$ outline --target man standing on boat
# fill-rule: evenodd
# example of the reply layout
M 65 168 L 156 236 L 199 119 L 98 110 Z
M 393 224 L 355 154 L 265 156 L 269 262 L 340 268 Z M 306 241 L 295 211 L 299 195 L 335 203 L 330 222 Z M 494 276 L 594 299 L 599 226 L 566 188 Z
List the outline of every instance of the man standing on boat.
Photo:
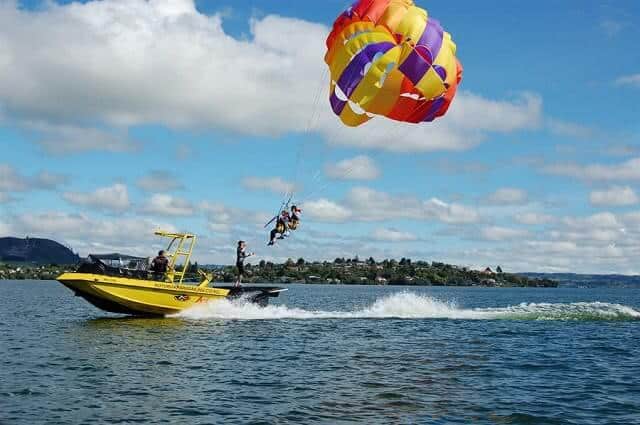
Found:
M 163 280 L 168 267 L 169 261 L 165 254 L 165 250 L 160 250 L 157 255 L 152 261 L 151 266 L 151 270 L 153 274 L 155 280 Z
M 255 254 L 251 253 L 246 253 L 246 245 L 245 241 L 238 241 L 237 253 L 236 266 L 238 271 L 238 275 L 235 286 L 240 286 L 242 282 L 242 278 L 244 275 L 244 260 L 249 257 Z

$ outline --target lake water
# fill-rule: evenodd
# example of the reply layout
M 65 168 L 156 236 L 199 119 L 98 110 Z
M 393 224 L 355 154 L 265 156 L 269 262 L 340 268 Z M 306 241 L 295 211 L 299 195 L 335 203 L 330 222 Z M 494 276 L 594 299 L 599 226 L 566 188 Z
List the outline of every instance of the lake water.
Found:
M 229 423 L 280 424 L 317 423 L 444 424 L 448 423 L 527 424 L 640 424 L 640 289 L 582 289 L 420 288 L 293 285 L 269 308 L 232 304 L 224 301 L 204 306 L 176 317 L 160 319 L 123 318 L 99 311 L 55 282 L 0 281 L 0 424 L 124 424 L 129 423 L 204 424 Z

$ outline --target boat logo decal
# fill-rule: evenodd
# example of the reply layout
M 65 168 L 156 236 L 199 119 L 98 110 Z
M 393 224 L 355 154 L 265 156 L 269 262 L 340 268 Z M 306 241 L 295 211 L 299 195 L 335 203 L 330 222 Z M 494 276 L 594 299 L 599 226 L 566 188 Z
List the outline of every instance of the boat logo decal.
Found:
M 190 297 L 188 295 L 182 294 L 180 295 L 176 295 L 174 298 L 179 301 L 185 301 L 189 300 Z
M 185 285 L 164 283 L 158 282 L 154 282 L 153 287 L 161 289 L 178 290 L 184 290 L 192 292 L 195 292 L 203 294 L 216 294 L 217 290 L 218 289 L 205 287 L 205 288 L 191 286 Z

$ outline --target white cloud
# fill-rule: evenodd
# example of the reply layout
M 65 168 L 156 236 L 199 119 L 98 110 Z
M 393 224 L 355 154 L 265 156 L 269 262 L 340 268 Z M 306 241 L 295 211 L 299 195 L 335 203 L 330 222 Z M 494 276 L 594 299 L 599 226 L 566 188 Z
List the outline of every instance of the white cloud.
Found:
M 250 37 L 234 38 L 225 32 L 222 24 L 223 14 L 208 16 L 198 12 L 192 0 L 158 1 L 126 0 L 105 0 L 61 5 L 48 2 L 36 10 L 20 8 L 17 2 L 2 2 L 0 9 L 0 100 L 7 116 L 41 133 L 40 143 L 50 152 L 63 153 L 97 149 L 115 151 L 137 150 L 136 144 L 128 139 L 126 128 L 137 125 L 160 124 L 176 128 L 216 128 L 245 134 L 278 136 L 290 132 L 303 132 L 316 109 L 313 93 L 326 66 L 323 61 L 327 27 L 316 23 L 271 15 L 250 21 Z M 541 127 L 542 101 L 538 96 L 525 93 L 512 100 L 492 100 L 461 90 L 446 117 L 430 124 L 420 125 L 397 124 L 385 119 L 376 119 L 359 129 L 345 128 L 329 110 L 326 90 L 319 106 L 318 131 L 332 144 L 371 147 L 402 152 L 467 149 L 480 143 L 492 132 L 504 133 Z M 86 127 L 86 123 L 96 123 L 96 129 Z
M 597 228 L 617 229 L 621 227 L 621 224 L 618 220 L 615 214 L 608 212 L 604 212 L 584 217 L 565 217 L 562 222 L 568 226 L 568 227 L 574 229 Z
M 640 270 L 637 264 L 637 257 L 640 253 L 640 211 L 621 215 L 603 213 L 580 217 L 580 216 L 567 217 L 554 223 L 554 227 L 549 231 L 539 231 L 522 235 L 498 229 L 484 228 L 486 235 L 500 242 L 489 249 L 479 246 L 458 250 L 446 247 L 439 253 L 430 256 L 448 259 L 454 263 L 463 263 L 472 257 L 477 264 L 495 264 L 508 265 L 509 269 L 516 271 L 548 271 L 598 273 L 620 273 L 637 274 Z
M 152 255 L 154 250 L 158 248 L 158 238 L 154 236 L 153 232 L 160 229 L 170 231 L 177 231 L 172 225 L 141 218 L 120 218 L 107 220 L 83 214 L 70 214 L 58 212 L 30 213 L 12 217 L 12 234 L 28 235 L 36 237 L 48 237 L 68 244 L 82 255 L 87 255 L 88 253 L 121 252 L 145 256 Z
M 584 217 L 565 217 L 562 221 L 564 227 L 551 232 L 550 235 L 552 239 L 558 240 L 579 242 L 588 246 L 599 246 L 620 241 L 627 237 L 624 221 L 612 213 L 608 212 L 604 212 Z
M 65 175 L 43 171 L 35 175 L 32 179 L 32 184 L 34 188 L 48 190 L 55 190 L 60 186 L 68 182 L 69 178 Z
M 602 30 L 610 37 L 614 37 L 620 33 L 627 25 L 627 23 L 622 21 L 607 18 L 600 21 L 599 25 Z
M 55 124 L 51 124 L 44 121 L 28 122 L 22 124 L 27 128 L 32 131 L 37 135 L 36 142 L 41 146 L 49 153 L 59 155 L 92 151 L 123 152 L 134 152 L 141 149 L 141 144 L 129 138 L 125 130 L 115 129 L 94 128 L 90 127 L 73 125 Z
M 68 181 L 68 177 L 64 175 L 43 171 L 33 176 L 24 175 L 19 172 L 12 166 L 8 164 L 0 164 L 0 192 L 20 192 L 34 190 L 54 190 Z
M 207 16 L 198 12 L 192 0 L 160 1 L 124 1 L 109 0 L 65 5 L 48 4 L 37 11 L 22 9 L 12 2 L 4 2 L 0 8 L 0 36 L 3 40 L 0 65 L 0 98 L 9 114 L 35 121 L 62 122 L 96 121 L 118 127 L 160 122 L 173 127 L 199 127 L 222 128 L 243 133 L 277 135 L 292 129 L 302 130 L 307 119 L 312 96 L 302 99 L 323 66 L 323 55 L 326 27 L 304 21 L 271 16 L 251 21 L 251 40 L 235 39 L 224 32 L 221 15 Z M 293 44 L 306 47 L 302 49 L 290 49 Z M 273 99 L 278 99 L 278 107 L 274 107 Z M 168 8 L 164 4 L 180 6 Z
M 573 163 L 559 164 L 554 164 L 547 166 L 542 169 L 546 173 L 577 178 L 587 180 L 611 181 L 616 180 L 640 180 L 640 157 L 625 161 L 621 163 L 609 165 L 598 164 L 582 165 Z
M 626 230 L 624 221 L 611 212 L 604 212 L 584 217 L 565 217 L 562 221 L 564 228 L 560 228 L 550 233 L 551 239 L 560 240 L 579 241 L 583 243 L 593 245 L 593 244 L 610 243 L 618 241 L 625 237 Z
M 482 238 L 491 241 L 502 241 L 510 239 L 516 239 L 525 238 L 528 234 L 527 230 L 498 226 L 487 226 L 482 228 L 480 233 Z
M 416 125 L 400 123 L 385 119 L 374 119 L 359 128 L 348 128 L 332 125 L 333 118 L 328 121 L 321 122 L 321 127 L 330 144 L 363 148 L 374 148 L 398 152 L 420 152 L 448 150 L 453 151 L 465 150 L 477 145 L 485 140 L 488 132 L 509 133 L 519 130 L 539 128 L 542 121 L 542 101 L 537 95 L 525 94 L 512 101 L 495 101 L 478 96 L 468 92 L 460 92 L 452 104 L 448 114 L 432 123 Z
M 15 235 L 10 226 L 2 221 L 0 221 L 0 237 L 13 236 Z M 0 196 L 2 195 L 1 193 Z
M 247 227 L 257 230 L 263 230 L 265 223 L 269 221 L 271 217 L 267 214 L 262 212 L 245 210 L 240 208 L 230 207 L 220 203 L 214 203 L 205 201 L 200 203 L 199 209 L 204 212 L 207 218 L 207 225 L 208 229 L 216 233 L 223 233 L 227 234 L 238 231 Z
M 99 188 L 94 191 L 89 193 L 79 192 L 65 192 L 62 198 L 73 204 L 99 209 L 117 211 L 123 211 L 129 208 L 130 204 L 126 184 L 117 183 L 111 186 Z
M 168 192 L 183 188 L 183 186 L 172 173 L 162 170 L 155 170 L 139 178 L 136 182 L 137 187 L 147 192 Z
M 568 122 L 550 118 L 546 120 L 547 128 L 554 134 L 562 136 L 566 136 L 581 139 L 586 139 L 590 138 L 594 136 L 594 130 L 588 127 L 584 126 L 580 124 Z
M 230 232 L 235 221 L 234 213 L 231 209 L 220 203 L 216 203 L 202 202 L 200 208 L 207 214 L 208 220 L 207 224 L 210 230 L 219 233 L 228 233 Z
M 635 156 L 640 154 L 640 146 L 636 146 L 631 144 L 609 144 L 604 151 L 605 155 L 616 156 Z
M 335 164 L 329 164 L 325 166 L 325 172 L 330 178 L 341 180 L 373 180 L 378 178 L 381 174 L 375 162 L 369 157 L 364 155 L 360 155 L 353 158 L 340 161 Z
M 523 212 L 525 213 L 516 214 L 515 219 L 517 223 L 528 225 L 538 225 L 547 224 L 551 223 L 555 221 L 555 217 L 551 215 L 547 214 L 532 212 Z
M 479 216 L 477 212 L 471 208 L 460 204 L 452 203 L 447 203 L 436 198 L 431 198 L 431 199 L 423 203 L 424 209 L 424 214 L 423 218 L 428 220 L 435 219 L 448 224 L 467 224 L 477 222 L 479 218 Z
M 403 242 L 416 241 L 417 237 L 413 234 L 408 232 L 399 231 L 394 229 L 382 228 L 378 228 L 373 231 L 372 238 L 378 241 L 395 242 Z
M 212 204 L 205 202 L 201 205 L 201 209 L 207 213 L 207 226 L 212 232 L 221 233 L 227 233 L 231 232 L 232 227 L 236 220 L 234 219 L 235 215 L 234 211 L 222 204 Z
M 141 209 L 141 212 L 147 214 L 165 216 L 192 216 L 195 212 L 194 206 L 189 201 L 166 194 L 153 194 L 144 204 Z
M 438 221 L 450 224 L 466 224 L 478 221 L 479 216 L 476 211 L 464 205 L 453 203 L 448 203 L 436 198 L 421 200 L 413 196 L 403 195 L 394 195 L 363 187 L 352 188 L 341 205 L 326 199 L 305 202 L 304 206 L 305 210 L 310 212 L 309 216 L 320 221 L 344 222 L 348 220 L 359 221 L 381 221 L 397 219 L 407 219 L 425 221 Z
M 640 229 L 640 211 L 636 212 L 633 212 L 624 214 L 622 217 L 623 223 L 627 226 L 634 227 L 638 229 Z
M 315 220 L 325 222 L 344 222 L 348 220 L 352 217 L 352 212 L 348 209 L 333 202 L 326 199 L 319 199 L 312 201 L 305 201 L 302 207 L 304 214 Z
M 477 212 L 463 205 L 452 203 L 447 203 L 436 198 L 432 198 L 424 201 L 412 196 L 394 195 L 363 187 L 356 187 L 349 192 L 345 201 L 346 205 L 354 211 L 357 218 L 366 221 L 376 221 L 400 218 L 420 220 L 437 220 L 445 223 L 458 224 L 475 222 L 478 218 Z
M 636 87 L 640 88 L 640 73 L 620 77 L 615 81 L 616 85 L 623 86 L 627 86 Z
M 430 169 L 436 169 L 441 172 L 450 175 L 473 174 L 484 174 L 490 171 L 492 167 L 482 162 L 453 160 L 445 158 L 428 161 L 424 161 L 424 164 Z
M 639 200 L 638 196 L 634 190 L 628 186 L 614 186 L 605 190 L 596 190 L 591 192 L 590 199 L 591 204 L 597 206 L 627 206 L 637 204 Z
M 19 174 L 14 168 L 7 164 L 0 164 L 0 191 L 22 191 L 27 190 L 28 186 L 27 178 Z
M 235 242 L 239 239 L 247 240 L 251 249 L 261 255 L 254 260 L 285 261 L 292 251 L 306 259 L 331 260 L 337 256 L 366 258 L 372 256 L 377 259 L 408 257 L 415 259 L 429 259 L 455 264 L 480 267 L 501 265 L 505 269 L 516 271 L 576 271 L 590 273 L 639 273 L 637 259 L 640 254 L 640 211 L 618 215 L 606 213 L 583 217 L 567 217 L 555 224 L 555 230 L 520 235 L 517 228 L 494 226 L 481 227 L 474 241 L 485 240 L 488 235 L 491 246 L 481 243 L 475 246 L 440 243 L 436 240 L 428 245 L 395 243 L 375 239 L 370 236 L 344 238 L 336 233 L 324 234 L 309 227 L 295 234 L 281 249 L 269 250 L 257 248 L 266 244 L 266 234 L 247 227 L 241 228 L 237 223 L 250 222 L 242 214 L 251 212 L 231 209 L 223 205 L 202 203 L 201 209 L 219 217 L 226 211 L 229 215 L 221 220 L 231 222 L 231 232 L 222 234 L 214 230 L 214 235 L 191 228 L 176 227 L 148 219 L 134 218 L 93 217 L 83 214 L 70 214 L 51 212 L 0 216 L 0 234 L 49 237 L 67 244 L 84 255 L 88 253 L 121 252 L 144 256 L 153 255 L 164 244 L 151 233 L 158 229 L 195 232 L 200 236 L 194 259 L 201 263 L 229 264 L 233 261 Z M 484 229 L 486 235 L 479 234 Z
M 450 112 L 452 124 L 468 130 L 479 130 L 493 132 L 508 133 L 518 130 L 539 128 L 542 122 L 542 99 L 537 95 L 530 93 L 523 93 L 512 101 L 500 101 L 490 100 L 468 92 L 462 92 L 460 97 L 453 104 Z
M 526 203 L 528 198 L 527 192 L 521 189 L 513 188 L 500 188 L 493 193 L 488 196 L 488 201 L 493 204 L 500 205 L 517 205 Z
M 278 194 L 292 193 L 293 191 L 298 190 L 295 184 L 286 181 L 279 177 L 247 177 L 242 180 L 242 186 L 250 190 L 263 191 L 269 191 Z

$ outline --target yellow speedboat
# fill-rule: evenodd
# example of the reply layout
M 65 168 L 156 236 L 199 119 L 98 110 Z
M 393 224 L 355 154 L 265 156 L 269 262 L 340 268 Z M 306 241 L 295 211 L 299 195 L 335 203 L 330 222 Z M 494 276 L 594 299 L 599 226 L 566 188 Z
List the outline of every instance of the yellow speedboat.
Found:
M 158 231 L 156 235 L 172 239 L 166 250 L 169 261 L 168 272 L 156 277 L 148 269 L 148 258 L 134 257 L 117 254 L 101 255 L 89 255 L 88 259 L 79 266 L 76 272 L 63 273 L 56 279 L 61 283 L 98 308 L 110 312 L 137 315 L 164 315 L 176 313 L 195 305 L 217 299 L 230 298 L 243 299 L 266 306 L 270 297 L 276 297 L 286 289 L 274 287 L 252 287 L 210 286 L 213 279 L 212 274 L 199 271 L 200 281 L 195 284 L 188 284 L 183 281 L 188 269 L 189 262 L 196 239 L 196 235 Z M 183 268 L 176 269 L 176 263 L 183 263 Z

